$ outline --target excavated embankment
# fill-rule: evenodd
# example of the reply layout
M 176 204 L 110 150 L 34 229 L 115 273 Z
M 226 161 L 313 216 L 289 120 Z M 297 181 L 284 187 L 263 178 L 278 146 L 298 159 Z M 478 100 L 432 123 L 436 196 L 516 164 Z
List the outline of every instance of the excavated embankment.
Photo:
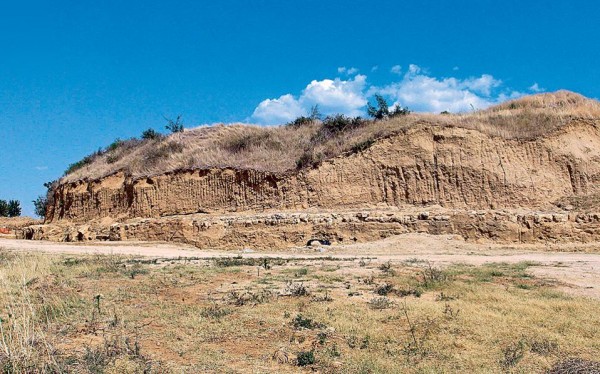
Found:
M 588 241 L 600 239 L 599 215 L 588 212 L 568 212 L 556 206 L 557 201 L 600 193 L 600 125 L 592 120 L 578 120 L 534 141 L 509 140 L 458 127 L 421 125 L 377 141 L 366 150 L 325 161 L 311 169 L 283 174 L 231 169 L 188 170 L 135 179 L 117 173 L 98 180 L 61 184 L 54 191 L 54 204 L 48 209 L 47 225 L 30 227 L 20 233 L 23 238 L 65 240 L 177 240 L 210 247 L 273 246 L 298 245 L 313 237 L 321 236 L 340 241 L 369 240 L 409 231 L 458 234 L 467 239 L 487 239 L 523 242 L 544 240 L 561 241 Z M 403 210 L 414 210 L 416 206 L 424 212 L 431 206 L 439 206 L 440 214 L 431 217 L 427 214 L 402 214 Z M 363 215 L 365 210 L 373 210 L 381 213 Z

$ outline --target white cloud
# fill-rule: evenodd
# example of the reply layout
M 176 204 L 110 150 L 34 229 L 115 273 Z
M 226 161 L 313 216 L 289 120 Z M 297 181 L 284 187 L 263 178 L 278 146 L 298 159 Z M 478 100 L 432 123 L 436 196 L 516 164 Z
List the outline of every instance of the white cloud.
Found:
M 452 70 L 454 71 L 458 71 L 459 69 L 459 67 L 458 66 L 454 66 Z
M 401 66 L 399 65 L 395 65 L 391 68 L 390 72 L 396 74 L 400 75 L 402 70 Z
M 437 78 L 427 75 L 419 65 L 410 64 L 408 71 L 400 82 L 393 83 L 382 88 L 372 88 L 369 93 L 380 93 L 395 100 L 393 105 L 406 106 L 416 112 L 440 112 L 446 110 L 452 112 L 462 112 L 474 109 L 483 109 L 506 99 L 520 96 L 520 92 L 501 92 L 495 95 L 494 94 L 502 85 L 502 81 L 495 78 L 491 75 L 487 74 L 477 77 L 462 79 L 452 77 L 448 78 Z
M 409 65 L 408 74 L 413 75 L 415 75 L 420 73 L 422 69 L 418 65 L 414 64 L 411 64 Z
M 361 108 L 365 106 L 367 102 L 363 92 L 366 85 L 366 76 L 362 75 L 357 75 L 352 79 L 346 80 L 342 80 L 338 78 L 334 80 L 326 79 L 319 81 L 313 80 L 305 89 L 300 97 L 300 101 L 305 108 L 318 104 L 323 114 L 341 113 L 354 116 L 361 114 Z
M 322 114 L 326 115 L 339 113 L 352 116 L 366 115 L 364 111 L 369 98 L 376 94 L 382 94 L 392 105 L 400 105 L 416 112 L 431 112 L 438 113 L 442 111 L 463 112 L 475 109 L 483 109 L 506 100 L 516 98 L 523 95 L 523 93 L 505 88 L 502 81 L 489 74 L 462 79 L 454 77 L 440 78 L 430 76 L 426 70 L 412 63 L 405 74 L 397 81 L 382 87 L 369 86 L 365 75 L 358 74 L 348 79 L 332 79 L 314 80 L 306 86 L 299 96 L 287 94 L 275 99 L 264 100 L 256 108 L 250 120 L 262 124 L 275 124 L 288 122 L 302 115 L 307 115 L 311 107 L 318 104 Z M 337 71 L 347 73 L 354 68 L 339 67 Z M 528 89 L 533 91 L 542 89 L 535 84 Z M 401 71 L 399 65 L 397 71 Z
M 528 89 L 533 92 L 537 93 L 541 92 L 545 90 L 544 88 L 539 87 L 538 83 L 537 82 L 528 88 Z
M 39 171 L 48 170 L 48 166 L 35 166 L 35 169 Z
M 376 65 L 371 68 L 371 72 L 374 72 L 378 70 L 380 68 L 378 67 L 380 66 Z
M 357 116 L 363 114 L 362 109 L 367 103 L 364 92 L 366 85 L 366 76 L 359 74 L 348 80 L 343 80 L 339 78 L 334 79 L 314 80 L 306 86 L 301 95 L 297 98 L 290 94 L 284 95 L 277 99 L 267 99 L 260 103 L 251 116 L 251 120 L 263 124 L 275 124 L 288 122 L 302 115 L 306 115 L 312 106 L 319 105 L 319 109 L 323 115 L 340 113 L 352 116 Z
M 344 67 L 339 67 L 337 68 L 337 72 L 340 74 L 354 75 L 354 74 L 358 73 L 359 69 L 354 67 L 348 68 Z
M 256 122 L 267 125 L 284 123 L 306 114 L 306 112 L 295 98 L 290 93 L 282 96 L 278 99 L 267 99 L 261 102 L 254 111 L 251 118 Z

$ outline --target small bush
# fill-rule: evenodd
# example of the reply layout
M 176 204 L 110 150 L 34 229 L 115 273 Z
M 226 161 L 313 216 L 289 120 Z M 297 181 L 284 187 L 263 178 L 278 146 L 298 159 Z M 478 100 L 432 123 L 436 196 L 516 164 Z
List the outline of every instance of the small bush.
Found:
M 107 147 L 106 148 L 104 152 L 112 152 L 118 149 L 118 148 L 124 144 L 124 141 L 120 140 L 122 139 L 117 138 Z
M 376 120 L 380 120 L 391 117 L 406 115 L 410 113 L 409 108 L 404 108 L 397 104 L 391 112 L 385 99 L 380 95 L 376 94 L 375 96 L 377 107 L 375 107 L 369 103 L 367 105 L 367 109 L 368 115 Z
M 178 115 L 175 121 L 166 117 L 162 117 L 167 121 L 167 125 L 164 127 L 172 133 L 184 132 L 184 126 L 181 117 L 181 115 Z
M 377 286 L 374 291 L 377 295 L 384 296 L 388 295 L 389 293 L 393 291 L 394 288 L 393 285 L 386 283 L 384 283 Z
M 379 266 L 379 270 L 381 270 L 384 274 L 389 275 L 393 275 L 394 273 L 394 269 L 393 271 L 391 263 L 392 262 L 388 261 L 384 263 L 383 263 Z
M 326 117 L 322 124 L 320 133 L 321 135 L 325 134 L 325 133 L 329 135 L 360 127 L 368 122 L 360 117 L 356 117 L 352 118 L 341 114 Z
M 163 137 L 163 135 L 151 128 L 148 129 L 143 131 L 141 137 L 142 139 L 149 140 L 153 140 L 162 139 Z
M 389 110 L 388 105 L 385 99 L 380 95 L 376 93 L 375 98 L 377 104 L 377 108 L 370 103 L 367 104 L 367 112 L 369 116 L 377 120 L 383 119 L 389 116 Z
M 423 287 L 428 288 L 433 287 L 441 283 L 446 282 L 449 278 L 447 274 L 442 270 L 429 264 L 423 269 L 421 274 L 422 278 L 421 283 Z
M 322 328 L 325 326 L 324 325 L 315 321 L 310 318 L 306 318 L 304 317 L 300 314 L 298 314 L 292 321 L 292 325 L 296 330 L 305 329 L 310 329 L 310 330 L 318 328 Z
M 103 153 L 102 149 L 99 149 L 99 150 L 91 154 L 86 156 L 81 160 L 71 164 L 70 163 L 67 169 L 64 173 L 65 176 L 74 172 L 86 166 L 91 164 L 95 159 L 103 154 Z
M 393 302 L 383 295 L 382 297 L 376 297 L 370 300 L 369 302 L 369 306 L 371 309 L 380 310 L 386 309 L 390 308 L 393 304 Z
M 301 116 L 292 121 L 287 123 L 285 126 L 294 127 L 299 127 L 311 124 L 313 121 L 314 120 L 309 117 Z
M 422 291 L 416 288 L 411 288 L 407 289 L 400 289 L 395 291 L 396 294 L 401 297 L 412 296 L 419 298 L 422 294 Z
M 46 216 L 46 214 L 48 206 L 48 201 L 46 196 L 42 195 L 41 195 L 31 202 L 34 204 L 34 214 L 42 218 Z
M 310 293 L 307 287 L 305 287 L 303 283 L 295 283 L 289 282 L 286 287 L 286 291 L 292 296 L 299 297 L 304 296 L 308 296 Z
M 315 363 L 315 359 L 314 352 L 312 351 L 301 351 L 297 353 L 297 358 L 296 362 L 297 366 L 306 366 L 311 365 Z

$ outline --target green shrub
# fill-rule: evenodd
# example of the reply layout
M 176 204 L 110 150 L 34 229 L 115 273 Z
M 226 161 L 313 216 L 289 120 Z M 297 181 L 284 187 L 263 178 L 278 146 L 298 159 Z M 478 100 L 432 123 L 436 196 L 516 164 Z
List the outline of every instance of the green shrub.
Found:
M 164 136 L 163 135 L 151 128 L 148 129 L 143 131 L 141 137 L 146 140 L 155 140 L 160 139 Z
M 404 108 L 397 104 L 391 112 L 387 103 L 383 96 L 376 94 L 375 99 L 378 107 L 375 107 L 370 103 L 367 104 L 367 111 L 368 115 L 376 120 L 381 120 L 390 117 L 400 116 L 409 114 L 410 112 L 408 108 Z
M 99 150 L 91 154 L 86 156 L 81 160 L 71 164 L 67 167 L 67 169 L 64 173 L 65 176 L 74 172 L 86 166 L 91 164 L 95 159 L 103 154 L 103 153 L 102 149 L 99 149 Z
M 31 202 L 34 204 L 34 214 L 42 218 L 46 216 L 47 209 L 48 205 L 48 201 L 46 196 L 42 195 L 39 195 L 36 199 Z
M 287 125 L 284 126 L 295 127 L 299 127 L 310 124 L 314 121 L 309 117 L 301 116 L 292 121 L 285 124 Z
M 103 153 L 108 152 L 112 152 L 116 150 L 122 145 L 124 144 L 124 141 L 120 140 L 122 139 L 117 138 L 107 147 L 106 148 Z
M 183 132 L 184 130 L 184 126 L 181 117 L 181 115 L 178 115 L 175 121 L 171 119 L 164 117 L 168 124 L 164 127 L 172 133 Z
M 342 114 L 335 115 L 326 117 L 322 124 L 322 130 L 327 133 L 331 135 L 348 130 L 360 127 L 368 122 L 360 117 L 348 117 Z
M 314 352 L 312 351 L 299 351 L 297 355 L 297 361 L 296 359 L 297 366 L 306 366 L 311 365 L 315 363 L 315 359 Z
M 311 329 L 322 328 L 325 326 L 324 325 L 315 321 L 310 318 L 303 317 L 300 313 L 292 320 L 292 325 L 296 330 L 305 329 Z
M 388 105 L 385 99 L 380 95 L 376 93 L 375 98 L 377 104 L 377 108 L 369 103 L 367 105 L 367 112 L 369 116 L 377 120 L 383 119 L 389 116 L 389 110 Z

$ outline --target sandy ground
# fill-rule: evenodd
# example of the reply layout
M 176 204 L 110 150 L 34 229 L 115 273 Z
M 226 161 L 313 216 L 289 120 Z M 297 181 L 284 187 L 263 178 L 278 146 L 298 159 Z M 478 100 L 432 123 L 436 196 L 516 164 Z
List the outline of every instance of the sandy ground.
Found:
M 129 242 L 103 242 L 82 244 L 0 239 L 0 247 L 8 250 L 46 252 L 69 254 L 108 254 L 166 258 L 189 257 L 225 257 L 239 255 L 246 257 L 266 257 L 305 258 L 329 256 L 339 258 L 368 257 L 375 261 L 386 261 L 399 262 L 415 259 L 427 261 L 439 266 L 457 263 L 476 265 L 497 262 L 515 263 L 525 261 L 534 262 L 538 264 L 530 268 L 534 275 L 557 281 L 563 290 L 574 295 L 600 298 L 600 243 L 576 244 L 559 247 L 544 245 L 509 245 L 468 243 L 453 236 L 437 236 L 425 234 L 405 234 L 374 242 L 348 245 L 337 245 L 311 248 L 301 247 L 279 251 L 267 252 L 248 249 L 241 251 L 221 251 L 197 248 L 187 245 L 171 243 Z

